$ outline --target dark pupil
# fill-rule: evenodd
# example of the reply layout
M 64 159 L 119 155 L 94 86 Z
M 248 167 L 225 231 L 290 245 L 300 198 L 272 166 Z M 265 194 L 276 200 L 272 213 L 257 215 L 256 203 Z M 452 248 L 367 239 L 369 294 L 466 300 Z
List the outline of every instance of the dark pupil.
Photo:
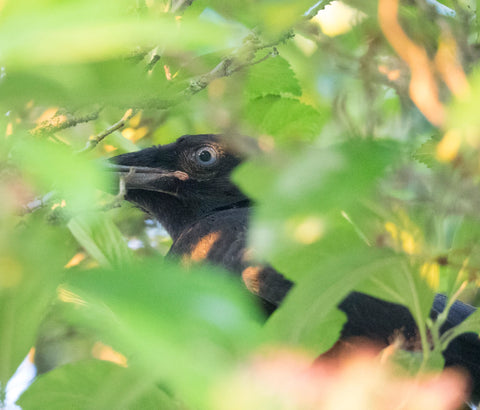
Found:
M 199 154 L 199 158 L 202 162 L 206 162 L 210 161 L 210 160 L 212 156 L 210 152 L 206 150 L 204 150 Z

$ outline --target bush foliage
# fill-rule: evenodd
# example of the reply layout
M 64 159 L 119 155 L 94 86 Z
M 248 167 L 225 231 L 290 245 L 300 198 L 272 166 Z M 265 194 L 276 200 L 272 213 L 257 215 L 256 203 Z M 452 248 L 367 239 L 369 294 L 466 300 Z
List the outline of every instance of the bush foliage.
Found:
M 335 307 L 353 289 L 407 306 L 418 323 L 422 352 L 397 351 L 389 358 L 416 375 L 443 367 L 441 353 L 453 337 L 465 331 L 480 331 L 480 316 L 476 313 L 446 336 L 438 335 L 445 314 L 431 322 L 429 312 L 435 293 L 446 293 L 450 304 L 459 299 L 476 304 L 480 245 L 480 123 L 477 111 L 480 101 L 477 1 L 377 0 L 312 1 L 122 0 L 7 0 L 0 3 L 0 296 L 0 387 L 4 398 L 6 384 L 34 344 L 51 371 L 36 378 L 17 403 L 25 409 L 132 409 L 235 408 L 238 403 L 265 408 L 304 408 L 305 403 L 276 395 L 249 400 L 259 392 L 238 381 L 251 358 L 275 347 L 301 350 L 307 363 L 336 343 L 346 317 Z M 163 258 L 170 242 L 151 219 L 102 190 L 110 184 L 97 159 L 173 141 L 184 133 L 246 134 L 257 138 L 266 156 L 240 166 L 233 179 L 256 203 L 249 239 L 258 256 L 297 283 L 281 308 L 263 326 L 261 316 L 237 279 L 215 267 L 192 267 L 189 271 Z M 271 374 L 259 366 L 259 383 L 267 382 Z M 346 377 L 345 388 L 336 405 L 349 396 Z M 289 367 L 294 375 L 301 360 Z M 297 400 L 304 390 L 291 390 Z

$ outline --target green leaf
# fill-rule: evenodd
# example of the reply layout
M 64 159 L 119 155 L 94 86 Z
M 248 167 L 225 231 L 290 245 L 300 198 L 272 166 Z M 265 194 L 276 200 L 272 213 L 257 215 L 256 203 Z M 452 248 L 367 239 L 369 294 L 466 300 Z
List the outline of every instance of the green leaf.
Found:
M 338 304 L 361 282 L 372 275 L 387 271 L 397 274 L 399 262 L 401 258 L 390 253 L 359 246 L 347 252 L 319 261 L 317 269 L 302 277 L 294 287 L 282 305 L 273 315 L 267 323 L 267 331 L 274 340 L 302 347 L 316 354 L 325 352 L 337 341 L 346 318 L 344 314 L 337 309 Z
M 17 402 L 24 410 L 44 408 L 53 410 L 58 409 L 80 410 L 91 409 L 125 409 L 134 410 L 163 409 L 170 410 L 183 408 L 165 393 L 155 386 L 150 378 L 137 371 L 121 367 L 113 363 L 95 360 L 92 360 L 73 364 L 69 364 L 53 370 L 37 378 L 23 394 Z
M 254 98 L 264 96 L 269 94 L 273 95 L 290 94 L 294 96 L 300 96 L 302 92 L 300 86 L 290 65 L 285 59 L 279 56 L 269 58 L 265 61 L 250 68 L 246 82 L 245 91 L 249 98 Z
M 56 296 L 56 289 L 62 278 L 62 267 L 68 260 L 67 253 L 71 247 L 63 232 L 59 230 L 31 221 L 28 226 L 11 231 L 0 230 L 0 362 L 0 390 L 5 387 L 8 380 L 25 357 L 35 341 L 37 330 L 49 306 Z
M 393 270 L 386 270 L 371 276 L 362 284 L 358 290 L 383 300 L 403 305 L 409 309 L 419 328 L 426 329 L 426 322 L 429 317 L 435 294 L 434 292 L 421 277 L 419 272 L 404 262 L 398 262 L 398 269 Z
M 152 260 L 146 263 L 120 267 L 114 271 L 106 270 L 90 272 L 72 278 L 68 288 L 84 300 L 83 308 L 72 309 L 72 313 L 82 325 L 91 327 L 102 340 L 128 357 L 130 363 L 139 365 L 148 377 L 155 379 L 161 378 L 168 380 L 179 394 L 200 407 L 205 403 L 207 388 L 214 380 L 218 380 L 258 343 L 259 331 L 256 312 L 250 296 L 238 281 L 229 275 L 210 268 L 199 268 L 186 273 L 176 265 L 159 260 Z
M 455 232 L 448 258 L 449 262 L 454 266 L 463 266 L 462 271 L 458 272 L 458 275 L 463 275 L 470 270 L 477 271 L 480 267 L 480 222 L 475 216 L 473 217 L 465 216 Z
M 448 342 L 442 347 L 446 348 L 449 342 L 455 338 L 463 333 L 471 332 L 475 333 L 480 334 L 480 310 L 477 309 L 469 316 L 463 321 L 454 327 L 449 330 L 446 334 L 447 338 L 443 338 Z
M 414 155 L 414 158 L 428 167 L 431 168 L 439 164 L 436 158 L 436 149 L 439 142 L 440 141 L 438 137 L 432 137 L 420 146 Z
M 128 247 L 123 236 L 114 223 L 109 219 L 107 214 L 88 213 L 80 215 L 73 218 L 68 222 L 68 227 L 75 238 L 85 249 L 100 265 L 105 267 L 120 266 L 132 260 L 132 252 Z
M 271 95 L 250 100 L 245 112 L 245 116 L 248 121 L 262 132 L 274 136 L 279 142 L 283 143 L 302 140 L 311 140 L 319 134 L 324 122 L 322 115 L 313 107 L 302 103 L 295 99 Z

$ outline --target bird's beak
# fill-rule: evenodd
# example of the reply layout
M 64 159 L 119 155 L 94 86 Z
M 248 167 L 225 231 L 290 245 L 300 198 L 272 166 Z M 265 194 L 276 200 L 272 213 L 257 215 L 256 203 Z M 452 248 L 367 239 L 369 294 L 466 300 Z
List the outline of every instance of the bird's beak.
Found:
M 120 186 L 125 188 L 126 190 L 135 189 L 162 192 L 169 192 L 165 185 L 166 183 L 174 181 L 184 181 L 190 178 L 184 171 L 171 171 L 160 168 L 155 168 L 138 166 L 124 165 L 120 165 L 109 162 L 106 166 L 107 171 L 114 173 L 120 182 Z

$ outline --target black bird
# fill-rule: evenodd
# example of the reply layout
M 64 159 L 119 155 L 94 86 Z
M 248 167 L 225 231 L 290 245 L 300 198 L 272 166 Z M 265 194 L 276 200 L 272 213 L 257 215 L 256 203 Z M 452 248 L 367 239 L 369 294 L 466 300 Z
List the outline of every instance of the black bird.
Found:
M 185 259 L 202 260 L 222 266 L 235 273 L 241 275 L 246 287 L 260 298 L 267 312 L 274 312 L 294 284 L 270 266 L 251 266 L 246 249 L 246 236 L 252 203 L 230 180 L 230 174 L 256 147 L 252 140 L 241 137 L 231 139 L 221 135 L 203 134 L 182 136 L 176 142 L 162 146 L 156 146 L 136 152 L 120 155 L 110 159 L 111 169 L 124 178 L 126 190 L 125 199 L 135 204 L 160 222 L 172 237 L 173 241 L 169 254 Z M 351 292 L 338 307 L 348 316 L 342 331 L 341 340 L 359 337 L 387 346 L 392 340 L 392 336 L 401 332 L 406 340 L 414 339 L 417 333 L 415 321 L 407 308 L 356 292 Z M 475 333 L 466 333 L 453 340 L 444 352 L 446 366 L 460 366 L 467 369 L 471 376 L 476 394 L 480 394 L 480 340 Z M 468 317 L 476 309 L 460 302 L 455 302 L 441 331 L 445 332 Z M 436 295 L 430 316 L 434 318 L 445 309 L 446 296 Z

